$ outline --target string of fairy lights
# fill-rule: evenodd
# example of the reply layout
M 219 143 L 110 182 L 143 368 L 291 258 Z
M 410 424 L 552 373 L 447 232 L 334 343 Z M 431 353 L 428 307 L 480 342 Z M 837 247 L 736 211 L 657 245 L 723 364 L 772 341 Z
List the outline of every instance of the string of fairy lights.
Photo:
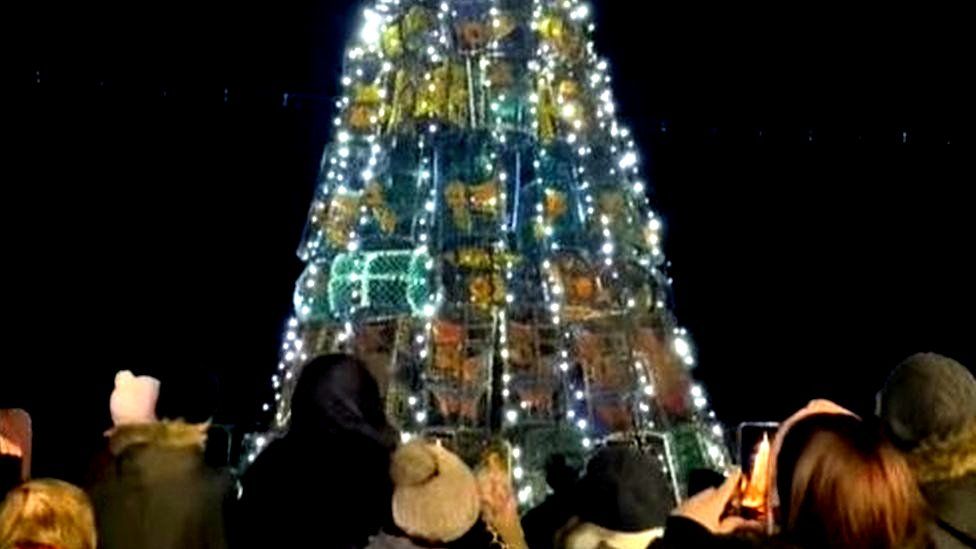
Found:
M 602 238 L 596 253 L 614 281 L 620 277 L 616 264 L 623 260 L 634 260 L 664 287 L 670 282 L 660 269 L 665 262 L 661 248 L 663 224 L 651 208 L 640 175 L 640 157 L 630 130 L 617 122 L 608 63 L 597 55 L 591 37 L 595 27 L 589 6 L 579 0 L 532 0 L 531 31 L 539 33 L 547 15 L 557 11 L 586 30 L 585 59 L 582 65 L 591 94 L 599 99 L 595 109 L 596 128 L 585 127 L 581 104 L 555 93 L 556 113 L 566 129 L 554 137 L 577 154 L 576 174 L 583 201 L 573 206 L 582 223 L 599 225 Z M 381 121 L 389 114 L 385 103 L 388 85 L 395 76 L 393 62 L 386 58 L 380 43 L 385 30 L 402 11 L 405 0 L 378 0 L 373 7 L 365 9 L 357 43 L 346 52 L 346 68 L 341 78 L 342 96 L 334 103 L 338 113 L 333 122 L 337 142 L 323 157 L 323 177 L 310 211 L 310 227 L 320 227 L 321 217 L 329 215 L 330 205 L 366 188 L 383 168 L 386 152 Z M 595 444 L 586 390 L 569 377 L 574 356 L 572 324 L 564 316 L 566 290 L 561 283 L 554 263 L 564 244 L 546 216 L 542 199 L 535 206 L 534 222 L 541 227 L 544 252 L 538 263 L 546 309 L 558 336 L 556 369 L 566 389 L 565 420 L 579 433 L 579 443 L 586 449 Z M 271 380 L 275 399 L 262 407 L 274 413 L 274 428 L 285 428 L 289 419 L 288 393 L 294 382 L 294 373 L 310 356 L 307 321 L 316 303 L 296 298 L 296 315 L 288 320 L 278 368 Z M 616 241 L 613 226 L 618 221 L 596 209 L 594 177 L 618 181 L 629 189 L 642 219 L 624 219 L 627 224 L 641 223 L 645 229 L 646 253 Z M 428 258 L 439 198 L 432 167 L 433 142 L 441 126 L 433 121 L 417 142 L 420 164 L 416 188 L 428 196 L 422 213 L 415 218 L 413 232 L 416 255 Z M 494 308 L 495 340 L 502 363 L 503 428 L 517 426 L 528 403 L 514 400 L 508 326 L 516 297 L 507 290 L 503 304 Z M 445 295 L 438 291 L 432 292 L 413 331 L 411 348 L 418 364 L 429 364 L 434 322 Z M 533 58 L 526 67 L 541 91 L 552 87 L 560 71 L 573 70 L 544 39 L 539 41 Z M 436 24 L 423 51 L 431 67 L 451 56 L 448 29 L 457 12 L 447 0 L 436 9 Z M 349 127 L 347 114 L 353 104 L 353 90 L 363 86 L 376 86 L 383 101 L 379 111 L 371 114 L 368 132 Z M 301 282 L 310 290 L 329 282 L 329 266 L 317 260 L 323 255 L 321 235 L 306 235 L 298 256 L 310 264 Z M 650 416 L 656 386 L 648 364 L 634 359 L 636 408 L 643 428 L 656 428 Z M 724 455 L 720 448 L 723 431 L 709 410 L 705 391 L 694 384 L 689 393 L 701 421 L 708 423 L 714 438 L 707 451 L 718 463 Z M 344 320 L 326 348 L 345 351 L 357 333 L 352 320 L 364 303 L 362 292 L 352 291 L 353 303 L 340 315 Z M 412 423 L 402 426 L 404 441 L 423 431 L 430 416 L 430 400 L 422 389 L 407 396 Z M 594 174 L 593 141 L 597 130 L 612 143 L 609 151 L 616 159 L 605 174 Z M 694 351 L 685 329 L 674 328 L 670 342 L 671 350 L 688 368 L 695 365 Z M 511 453 L 519 500 L 524 503 L 533 497 L 532 485 L 519 483 L 526 476 L 521 461 L 524 451 L 516 446 Z M 498 150 L 505 147 L 512 131 L 499 115 L 486 124 Z M 543 96 L 533 91 L 528 99 L 532 130 L 538 135 Z M 541 166 L 550 160 L 545 147 L 536 147 L 533 162 L 539 189 L 546 184 Z M 343 235 L 348 253 L 361 251 L 361 231 L 353 228 Z M 361 205 L 357 224 L 362 228 L 377 222 L 376 210 Z M 497 167 L 493 153 L 489 168 L 503 184 L 513 175 Z M 497 113 L 508 98 L 502 93 L 493 97 L 488 112 Z M 499 238 L 492 249 L 501 258 L 510 252 L 505 238 Z M 491 27 L 502 26 L 497 0 L 492 0 Z M 258 436 L 248 458 L 252 461 L 269 439 Z M 421 77 L 432 92 L 438 84 L 430 69 Z M 511 281 L 515 275 L 512 261 L 504 262 L 504 280 Z M 495 60 L 483 55 L 478 62 L 484 75 Z M 654 307 L 667 308 L 664 293 L 655 296 Z M 501 235 L 512 228 L 513 221 L 502 216 Z M 477 84 L 490 92 L 491 82 L 484 78 Z M 424 262 L 428 272 L 437 268 L 434 259 Z M 478 123 L 473 107 L 470 111 L 472 127 Z M 625 307 L 632 309 L 639 305 L 629 298 Z M 379 71 L 371 71 L 367 65 L 378 63 Z M 508 197 L 503 192 L 499 197 L 504 204 Z

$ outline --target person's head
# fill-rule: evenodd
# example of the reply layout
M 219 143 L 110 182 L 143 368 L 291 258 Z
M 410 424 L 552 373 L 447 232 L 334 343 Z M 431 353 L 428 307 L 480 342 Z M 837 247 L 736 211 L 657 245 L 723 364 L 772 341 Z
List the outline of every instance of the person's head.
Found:
M 434 543 L 449 543 L 461 538 L 477 524 L 481 511 L 481 505 L 476 476 L 460 458 L 439 445 L 418 441 L 414 441 L 398 448 L 392 457 L 391 474 L 394 485 L 392 504 L 393 517 L 396 526 L 411 537 Z
M 952 359 L 937 354 L 928 353 L 914 355 L 895 368 L 878 396 L 877 411 L 888 436 L 902 450 L 908 453 L 909 460 L 921 482 L 928 482 L 956 478 L 976 472 L 976 379 L 968 369 Z
M 550 457 L 546 464 L 546 481 L 548 485 L 554 492 L 558 493 L 568 491 L 572 489 L 578 481 L 579 475 L 578 471 L 568 463 L 566 457 L 561 454 L 557 454 Z
M 607 447 L 597 453 L 589 462 L 577 490 L 577 515 L 580 524 L 569 533 L 565 542 L 566 547 L 577 549 L 606 546 L 623 547 L 639 546 L 645 547 L 658 535 L 674 505 L 674 496 L 661 464 L 655 459 L 631 447 Z
M 157 379 L 147 376 L 136 376 L 129 370 L 117 372 L 115 379 L 115 386 L 110 398 L 110 410 L 113 423 L 116 427 L 127 425 L 151 423 L 156 421 L 156 405 L 159 397 L 160 383 Z
M 317 357 L 304 366 L 292 396 L 290 432 L 301 435 L 310 434 L 316 436 L 323 434 L 361 436 L 388 446 L 395 443 L 395 435 L 387 420 L 382 398 L 376 380 L 361 362 L 351 356 L 338 354 Z
M 848 415 L 816 415 L 797 423 L 784 440 L 779 456 L 780 463 L 776 481 L 780 495 L 780 513 L 783 530 L 787 537 L 809 548 L 896 548 L 916 546 L 924 535 L 925 508 L 915 480 L 904 457 L 883 438 L 879 428 Z
M 96 549 L 96 534 L 93 510 L 87 496 L 79 489 L 67 483 L 56 480 L 45 479 L 31 481 L 12 490 L 0 506 L 0 549 L 19 549 L 27 547 L 41 547 L 59 549 Z

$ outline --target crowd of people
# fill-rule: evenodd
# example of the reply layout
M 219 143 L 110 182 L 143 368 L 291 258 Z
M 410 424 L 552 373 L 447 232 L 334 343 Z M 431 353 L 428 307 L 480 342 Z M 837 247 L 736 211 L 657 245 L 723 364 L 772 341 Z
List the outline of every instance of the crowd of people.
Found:
M 167 392 L 156 379 L 119 373 L 110 404 L 114 425 L 84 489 L 54 479 L 24 480 L 23 454 L 2 472 L 13 486 L 0 507 L 0 549 L 100 549 L 349 548 L 394 549 L 433 548 L 631 549 L 736 548 L 976 548 L 976 379 L 963 365 L 940 355 L 919 354 L 897 366 L 878 395 L 876 415 L 863 418 L 828 401 L 814 401 L 782 423 L 771 445 L 765 521 L 750 520 L 731 505 L 742 485 L 740 471 L 732 470 L 673 509 L 669 482 L 655 461 L 631 446 L 607 446 L 597 451 L 580 474 L 556 455 L 547 466 L 548 498 L 520 517 L 508 475 L 491 465 L 472 468 L 441 444 L 422 440 L 402 441 L 385 416 L 380 389 L 368 370 L 352 356 L 319 356 L 304 368 L 294 392 L 289 432 L 271 443 L 239 479 L 205 462 L 207 418 L 177 405 L 163 413 L 159 395 Z

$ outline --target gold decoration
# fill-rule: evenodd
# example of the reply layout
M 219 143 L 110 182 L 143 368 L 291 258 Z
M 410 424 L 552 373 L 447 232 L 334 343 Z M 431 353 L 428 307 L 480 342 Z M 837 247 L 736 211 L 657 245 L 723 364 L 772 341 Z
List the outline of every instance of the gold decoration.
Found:
M 545 189 L 544 212 L 545 220 L 549 223 L 553 223 L 563 216 L 568 211 L 567 198 L 566 193 L 561 192 L 553 189 Z
M 555 139 L 556 135 L 558 115 L 558 110 L 547 80 L 543 78 L 540 78 L 537 85 L 537 94 L 539 99 L 539 103 L 537 109 L 539 138 L 544 143 L 550 143 Z
M 413 115 L 416 101 L 416 89 L 412 80 L 411 75 L 406 69 L 402 69 L 397 72 L 394 83 L 393 100 L 389 118 L 388 131 L 392 131 L 405 123 L 409 117 Z
M 607 191 L 599 195 L 598 202 L 601 213 L 608 216 L 612 219 L 623 214 L 627 206 L 625 198 L 621 192 L 617 191 Z
M 573 101 L 581 99 L 583 97 L 580 84 L 575 79 L 568 78 L 561 81 L 558 86 L 559 97 L 565 101 Z
M 486 270 L 492 268 L 492 262 L 491 251 L 483 248 L 462 248 L 457 253 L 459 266 L 471 269 Z
M 452 64 L 450 67 L 449 76 L 450 80 L 448 98 L 448 121 L 456 125 L 463 126 L 467 123 L 469 104 L 469 92 L 466 67 L 460 64 Z
M 374 209 L 373 214 L 377 221 L 382 232 L 386 233 L 387 235 L 391 234 L 395 231 L 397 224 L 397 216 L 389 207 L 383 206 Z
M 494 304 L 500 304 L 504 302 L 505 296 L 505 286 L 504 281 L 498 273 L 493 275 L 484 275 L 473 277 L 469 285 L 470 300 L 475 305 L 482 308 L 486 308 Z
M 458 182 L 454 182 L 447 185 L 444 192 L 445 196 L 445 201 L 452 214 L 454 225 L 459 229 L 465 231 L 470 231 L 472 227 L 472 219 L 468 208 L 467 191 L 464 183 Z
M 576 302 L 591 302 L 595 296 L 595 285 L 592 277 L 584 276 L 577 276 L 570 279 L 569 290 L 569 300 Z
M 351 128 L 358 131 L 369 131 L 378 123 L 383 104 L 379 88 L 375 86 L 358 86 L 354 93 L 353 101 L 347 113 L 347 119 Z
M 459 23 L 456 27 L 456 32 L 462 49 L 471 51 L 480 49 L 486 45 L 490 39 L 491 35 L 487 27 L 482 23 L 478 21 L 466 21 Z
M 560 54 L 572 61 L 579 60 L 583 53 L 583 39 L 577 27 L 558 15 L 550 15 L 542 18 L 539 23 L 538 30 L 543 40 L 551 46 Z
M 494 90 L 507 90 L 515 83 L 514 70 L 510 62 L 500 60 L 490 64 L 487 71 L 486 78 Z
M 469 199 L 472 210 L 478 213 L 486 214 L 494 216 L 497 215 L 500 203 L 499 194 L 499 186 L 497 182 L 493 180 L 481 184 L 468 187 Z
M 329 206 L 327 215 L 324 220 L 324 228 L 328 242 L 337 247 L 344 247 L 351 240 L 349 235 L 353 228 L 357 218 L 359 203 L 359 196 L 351 194 L 341 194 L 333 197 Z

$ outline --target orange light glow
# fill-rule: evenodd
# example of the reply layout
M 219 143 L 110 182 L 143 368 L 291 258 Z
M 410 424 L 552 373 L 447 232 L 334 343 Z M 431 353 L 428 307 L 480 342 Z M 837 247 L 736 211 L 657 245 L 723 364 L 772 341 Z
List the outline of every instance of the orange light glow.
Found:
M 769 477 L 770 443 L 768 435 L 764 434 L 762 442 L 758 445 L 753 462 L 753 466 L 749 478 L 748 484 L 743 494 L 741 505 L 746 508 L 754 510 L 763 515 L 766 510 L 767 495 L 769 490 Z

